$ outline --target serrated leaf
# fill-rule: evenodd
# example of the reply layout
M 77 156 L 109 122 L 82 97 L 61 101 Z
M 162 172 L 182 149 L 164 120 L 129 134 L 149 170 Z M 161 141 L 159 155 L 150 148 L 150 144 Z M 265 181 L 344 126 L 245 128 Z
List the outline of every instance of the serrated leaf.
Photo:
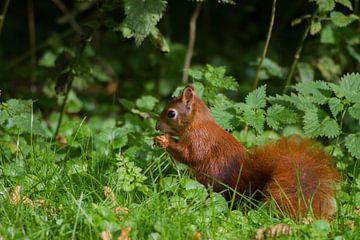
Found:
M 262 85 L 255 90 L 249 93 L 246 97 L 246 104 L 255 109 L 264 108 L 266 105 L 266 85 Z
M 136 105 L 140 110 L 145 111 L 149 111 L 153 110 L 158 101 L 158 99 L 157 99 L 152 96 L 142 96 L 142 97 L 136 100 Z
M 289 109 L 286 109 L 285 107 L 278 104 L 273 105 L 267 109 L 267 114 L 266 121 L 268 125 L 272 128 L 276 130 L 279 128 L 280 123 L 288 124 L 292 124 L 296 123 L 298 118 L 297 114 L 293 111 Z
M 309 109 L 305 112 L 304 119 L 304 125 L 303 127 L 306 134 L 313 137 L 322 136 L 330 137 L 330 138 L 338 136 L 340 132 L 340 129 L 336 121 L 325 114 L 324 115 L 320 120 L 319 117 L 318 109 L 314 108 L 316 109 Z
M 203 77 L 204 73 L 204 69 L 202 68 L 197 67 L 193 67 L 193 68 L 183 70 L 188 74 L 188 75 L 197 80 L 201 80 Z
M 214 67 L 210 65 L 206 65 L 206 69 L 204 72 L 204 78 L 213 86 L 219 88 L 230 90 L 234 90 L 234 91 L 239 89 L 239 85 L 236 81 L 234 77 L 230 76 L 225 76 L 226 69 L 223 67 Z
M 291 95 L 279 95 L 277 94 L 274 98 L 273 96 L 269 97 L 269 100 L 272 102 L 281 102 L 290 103 L 295 106 L 298 110 L 305 112 L 307 109 L 311 109 L 315 108 L 315 106 L 310 100 L 310 99 L 300 94 L 291 93 Z
M 245 111 L 244 112 L 244 120 L 252 127 L 258 132 L 261 134 L 264 130 L 264 125 L 265 121 L 264 110 L 260 109 L 254 110 L 256 109 L 250 109 Z
M 350 134 L 346 137 L 345 138 L 345 145 L 348 150 L 352 156 L 358 159 L 360 159 L 360 134 L 358 133 L 354 134 Z
M 350 115 L 354 118 L 358 120 L 360 120 L 360 102 L 358 103 L 356 103 L 348 109 Z
M 352 4 L 350 0 L 335 0 L 335 2 L 340 4 L 346 7 L 350 10 L 353 10 Z
M 331 20 L 335 25 L 340 27 L 344 27 L 359 19 L 360 18 L 356 15 L 355 14 L 345 15 L 343 13 L 336 11 L 332 11 L 330 15 Z
M 260 74 L 260 79 L 263 80 L 269 79 L 270 77 L 274 77 L 281 78 L 285 77 L 286 72 L 286 68 L 281 67 L 279 64 L 272 60 L 268 58 L 265 58 L 261 67 Z
M 294 88 L 312 102 L 318 104 L 325 104 L 328 100 L 328 96 L 326 96 L 331 94 L 331 91 L 325 92 L 330 89 L 329 85 L 326 82 L 322 81 L 313 81 L 311 82 L 301 83 L 295 84 Z
M 337 118 L 336 117 L 340 111 L 342 111 L 344 106 L 343 106 L 342 102 L 337 98 L 333 97 L 329 99 L 328 104 L 331 112 L 333 116 L 333 117 Z
M 350 73 L 352 74 L 347 74 L 342 77 L 340 82 L 339 85 L 340 88 L 346 98 L 350 101 L 355 103 L 360 101 L 360 74 L 358 73 Z
M 313 35 L 314 35 L 321 31 L 322 26 L 320 21 L 316 20 L 311 22 L 310 30 L 310 34 Z
M 161 52 L 166 53 L 170 52 L 170 49 L 168 44 L 165 38 L 161 33 L 158 28 L 155 27 L 151 30 L 149 38 L 153 45 L 157 48 L 161 50 Z
M 161 18 L 166 7 L 167 2 L 163 0 L 124 0 L 125 15 L 126 15 L 124 22 L 129 29 L 133 32 L 135 38 L 135 42 L 138 47 L 149 34 L 156 25 Z
M 228 130 L 232 130 L 235 126 L 236 118 L 235 110 L 231 107 L 235 104 L 223 94 L 218 94 L 215 99 L 214 103 L 216 103 L 210 109 L 213 116 L 218 124 L 223 128 Z
M 324 13 L 325 13 L 329 12 L 333 10 L 335 6 L 335 4 L 334 0 L 316 0 L 314 1 L 318 4 L 319 10 L 319 12 Z

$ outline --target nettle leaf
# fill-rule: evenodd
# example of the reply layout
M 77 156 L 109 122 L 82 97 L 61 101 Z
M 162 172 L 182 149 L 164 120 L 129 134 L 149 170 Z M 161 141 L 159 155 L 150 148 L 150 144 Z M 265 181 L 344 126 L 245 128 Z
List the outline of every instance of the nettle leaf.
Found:
M 295 89 L 311 101 L 311 102 L 319 104 L 324 104 L 328 101 L 328 97 L 331 94 L 329 85 L 326 82 L 322 81 L 314 81 L 316 82 L 311 81 L 313 82 L 300 83 L 294 86 Z
M 189 69 L 185 69 L 186 73 L 193 78 L 197 80 L 201 80 L 203 78 L 204 74 L 204 68 L 202 67 L 193 67 Z
M 248 109 L 244 111 L 244 120 L 252 127 L 258 132 L 261 134 L 264 130 L 265 116 L 265 111 L 262 109 Z
M 340 129 L 335 119 L 330 118 L 325 112 L 320 112 L 319 114 L 319 110 L 316 108 L 314 109 L 309 109 L 305 112 L 303 121 L 304 125 L 303 128 L 305 132 L 307 135 L 315 137 L 320 136 L 325 136 L 331 138 L 338 136 L 340 133 Z
M 274 98 L 273 96 L 269 97 L 269 100 L 272 102 L 281 102 L 290 103 L 295 106 L 298 110 L 305 112 L 307 109 L 311 109 L 315 108 L 315 106 L 310 100 L 310 99 L 300 94 L 291 93 L 291 95 L 279 95 L 277 94 Z
M 272 60 L 268 58 L 263 59 L 263 63 L 260 70 L 260 75 L 259 75 L 261 80 L 265 80 L 270 78 L 271 77 L 284 78 L 286 74 L 286 68 L 281 67 L 279 64 Z
M 360 133 L 355 133 L 357 134 L 350 134 L 346 137 L 345 138 L 345 145 L 348 150 L 352 156 L 358 159 L 360 159 Z
M 333 10 L 335 6 L 335 4 L 334 0 L 311 0 L 314 1 L 318 4 L 319 10 L 319 12 L 324 13 L 325 13 L 329 12 Z
M 235 109 L 231 106 L 234 106 L 234 103 L 224 95 L 222 94 L 218 94 L 215 99 L 214 104 L 210 109 L 213 116 L 218 124 L 223 128 L 228 130 L 232 130 L 237 125 L 236 123 L 237 121 Z
M 345 97 L 350 101 L 355 103 L 360 101 L 360 74 L 358 73 L 350 73 L 352 74 L 347 74 L 342 77 L 340 82 L 339 86 Z
M 264 108 L 266 105 L 266 85 L 262 85 L 255 90 L 249 93 L 246 97 L 246 104 L 255 109 Z
M 268 125 L 272 128 L 276 130 L 279 128 L 280 123 L 287 124 L 293 124 L 297 122 L 298 120 L 298 115 L 297 113 L 278 104 L 273 105 L 267 109 L 267 114 L 266 121 Z
M 204 77 L 212 86 L 224 89 L 231 90 L 235 91 L 239 89 L 239 85 L 236 81 L 234 77 L 230 76 L 225 76 L 226 69 L 223 67 L 214 67 L 210 65 L 207 65 L 206 71 L 204 73 Z
M 340 27 L 344 27 L 350 24 L 354 21 L 359 19 L 360 18 L 356 15 L 355 14 L 345 15 L 343 13 L 336 11 L 332 11 L 330 15 L 331 20 L 335 25 Z
M 125 15 L 126 15 L 124 22 L 129 29 L 133 32 L 135 38 L 135 42 L 138 47 L 142 42 L 151 32 L 162 17 L 165 10 L 167 2 L 163 0 L 124 0 Z
M 360 102 L 358 103 L 356 103 L 348 109 L 349 112 L 352 117 L 358 120 L 360 120 Z
M 331 26 L 327 25 L 328 26 L 325 26 L 321 32 L 320 42 L 322 43 L 333 44 L 336 42 L 335 35 L 333 30 Z
M 346 7 L 350 10 L 353 10 L 352 4 L 350 0 L 335 0 L 335 2 L 340 4 Z
M 342 111 L 344 107 L 343 103 L 337 98 L 333 97 L 329 99 L 328 104 L 331 112 L 334 118 L 335 117 L 339 114 L 338 113 Z
M 136 100 L 136 106 L 142 111 L 149 111 L 153 110 L 156 105 L 158 101 L 159 100 L 152 96 L 142 96 L 142 97 Z

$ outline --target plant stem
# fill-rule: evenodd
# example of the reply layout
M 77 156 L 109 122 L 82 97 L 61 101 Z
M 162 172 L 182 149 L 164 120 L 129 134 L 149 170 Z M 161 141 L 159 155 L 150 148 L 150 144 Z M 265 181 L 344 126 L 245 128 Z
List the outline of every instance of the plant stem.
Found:
M 35 24 L 34 9 L 34 5 L 33 0 L 28 0 L 28 22 L 29 34 L 30 54 L 30 59 L 32 71 L 31 72 L 30 78 L 31 86 L 31 90 L 33 90 L 35 86 L 34 87 L 34 83 L 36 80 L 36 76 L 35 72 L 36 68 L 36 35 Z
M 286 79 L 286 83 L 284 87 L 283 94 L 285 94 L 289 85 L 291 82 L 296 66 L 299 59 L 301 55 L 304 43 L 307 37 L 308 36 L 312 21 L 314 17 L 317 12 L 317 10 L 316 9 L 309 20 L 308 24 L 305 29 L 297 49 L 295 53 L 293 61 L 289 71 Z
M 202 4 L 201 2 L 197 3 L 197 4 L 193 13 L 190 20 L 189 36 L 189 40 L 186 54 L 183 68 L 184 72 L 183 70 L 182 82 L 187 84 L 188 80 L 188 75 L 185 71 L 185 69 L 187 69 L 190 67 L 194 49 L 196 36 L 196 27 L 197 19 L 199 15 L 201 8 Z
M 0 16 L 0 35 L 1 35 L 3 24 L 5 20 L 5 18 L 7 11 L 10 1 L 11 0 L 5 0 L 5 4 L 4 5 L 3 10 Z
M 271 17 L 266 39 L 264 47 L 263 52 L 256 70 L 256 76 L 253 85 L 253 89 L 256 89 L 257 85 L 258 85 L 259 77 L 260 70 L 267 53 L 271 36 L 274 23 L 275 16 L 276 10 L 276 0 L 273 0 L 272 7 Z
M 72 86 L 73 78 L 74 77 L 70 76 L 70 79 L 66 89 L 65 97 L 62 104 L 60 114 L 58 121 L 56 130 L 54 134 L 54 138 L 55 140 L 59 132 L 63 117 L 63 116 L 65 112 L 65 108 L 67 103 L 68 96 Z

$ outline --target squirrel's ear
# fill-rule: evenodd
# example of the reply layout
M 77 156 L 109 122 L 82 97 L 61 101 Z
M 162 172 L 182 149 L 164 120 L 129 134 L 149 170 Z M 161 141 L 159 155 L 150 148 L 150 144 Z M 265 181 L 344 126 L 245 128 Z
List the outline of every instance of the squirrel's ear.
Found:
M 191 106 L 195 95 L 195 91 L 193 86 L 191 85 L 187 85 L 184 89 L 181 96 L 182 101 L 186 104 L 187 109 L 191 110 Z

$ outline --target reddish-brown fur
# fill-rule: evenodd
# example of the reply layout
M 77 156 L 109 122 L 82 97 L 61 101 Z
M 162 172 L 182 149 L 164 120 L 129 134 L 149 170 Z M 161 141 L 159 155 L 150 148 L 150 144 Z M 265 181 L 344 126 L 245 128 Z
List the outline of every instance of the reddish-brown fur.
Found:
M 205 103 L 196 96 L 193 87 L 187 86 L 181 96 L 170 101 L 162 113 L 157 123 L 157 128 L 166 134 L 155 138 L 155 142 L 164 148 L 171 156 L 195 170 L 197 180 L 205 185 L 213 185 L 214 190 L 218 192 L 226 190 L 225 185 L 237 190 L 238 192 L 253 196 L 258 199 L 263 200 L 273 199 L 279 208 L 287 215 L 294 217 L 304 217 L 308 210 L 312 210 L 315 217 L 328 218 L 335 212 L 335 202 L 334 198 L 335 190 L 334 183 L 339 180 L 339 173 L 332 165 L 331 158 L 312 140 L 297 137 L 281 138 L 280 140 L 256 147 L 248 154 L 243 146 L 232 135 L 221 128 L 212 117 Z M 170 110 L 176 111 L 176 117 L 170 119 L 167 115 Z M 175 135 L 180 137 L 177 141 L 170 137 Z M 224 196 L 229 197 L 229 191 Z

